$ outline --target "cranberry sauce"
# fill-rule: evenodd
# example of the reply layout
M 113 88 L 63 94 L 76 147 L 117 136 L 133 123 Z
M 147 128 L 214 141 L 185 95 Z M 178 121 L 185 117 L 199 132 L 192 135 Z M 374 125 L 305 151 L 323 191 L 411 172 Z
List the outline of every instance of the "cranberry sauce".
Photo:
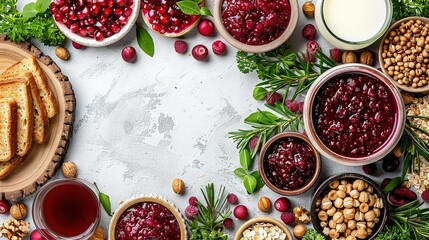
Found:
M 316 166 L 316 160 L 312 148 L 305 142 L 297 138 L 285 138 L 275 141 L 266 152 L 263 165 L 265 173 L 269 181 L 278 188 L 285 190 L 295 190 L 301 188 L 311 179 L 314 174 Z
M 180 230 L 178 222 L 173 213 L 163 206 L 157 203 L 146 202 L 144 203 L 139 203 L 132 206 L 122 213 L 116 226 L 115 233 L 115 237 L 117 240 L 138 239 L 147 239 L 170 240 L 180 239 Z
M 291 15 L 291 8 L 289 0 L 279 0 L 275 1 L 269 0 L 225 0 L 222 5 L 222 15 L 223 23 L 227 31 L 236 39 L 241 42 L 251 45 L 263 45 L 277 39 L 286 29 L 289 23 Z
M 349 157 L 362 157 L 370 155 L 376 152 L 384 144 L 391 134 L 394 127 L 397 107 L 392 94 L 386 85 L 382 82 L 367 75 L 356 73 L 348 73 L 339 75 L 334 77 L 324 84 L 316 95 L 313 110 L 313 116 L 314 126 L 318 136 L 325 146 L 338 154 Z
M 77 236 L 84 233 L 86 231 L 94 224 L 96 224 L 97 219 L 99 216 L 99 203 L 97 197 L 91 189 L 80 183 L 68 183 L 55 186 L 47 192 L 42 203 L 42 209 L 41 209 L 43 220 L 50 232 L 52 232 L 62 237 L 70 237 Z

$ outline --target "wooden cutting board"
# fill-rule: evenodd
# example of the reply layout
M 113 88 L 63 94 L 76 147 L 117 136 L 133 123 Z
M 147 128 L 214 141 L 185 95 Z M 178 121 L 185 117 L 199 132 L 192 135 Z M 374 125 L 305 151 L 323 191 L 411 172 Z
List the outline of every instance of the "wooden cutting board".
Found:
M 32 43 L 25 42 L 17 44 L 9 40 L 6 35 L 0 35 L 0 73 L 10 66 L 24 58 L 32 55 L 36 57 L 45 74 L 54 93 L 59 103 L 59 113 L 50 120 L 48 137 L 45 143 L 41 145 L 33 143 L 26 160 L 19 166 L 8 176 L 0 181 L 0 191 L 1 197 L 13 201 L 31 194 L 36 191 L 37 187 L 41 186 L 54 176 L 57 170 L 60 166 L 66 154 L 72 134 L 74 120 L 75 102 L 74 92 L 67 76 L 63 75 L 59 67 L 50 57 L 45 55 L 36 47 Z

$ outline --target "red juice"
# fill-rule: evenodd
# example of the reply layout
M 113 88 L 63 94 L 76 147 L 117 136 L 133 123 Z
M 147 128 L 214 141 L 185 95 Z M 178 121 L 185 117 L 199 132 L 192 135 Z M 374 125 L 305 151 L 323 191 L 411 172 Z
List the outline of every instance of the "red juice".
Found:
M 41 213 L 47 228 L 52 232 L 62 237 L 70 237 L 77 236 L 87 231 L 94 224 L 96 224 L 99 213 L 99 204 L 98 199 L 92 190 L 88 187 L 81 183 L 72 182 L 68 182 L 53 187 L 48 191 L 43 199 Z

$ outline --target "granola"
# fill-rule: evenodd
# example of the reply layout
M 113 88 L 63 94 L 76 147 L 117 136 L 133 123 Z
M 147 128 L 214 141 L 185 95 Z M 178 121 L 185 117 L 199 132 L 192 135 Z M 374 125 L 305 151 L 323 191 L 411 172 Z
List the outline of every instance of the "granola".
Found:
M 245 230 L 243 232 L 242 236 L 239 240 L 284 240 L 288 237 L 287 236 L 282 229 L 275 225 L 270 223 L 260 222 L 262 223 L 256 223 L 251 226 Z

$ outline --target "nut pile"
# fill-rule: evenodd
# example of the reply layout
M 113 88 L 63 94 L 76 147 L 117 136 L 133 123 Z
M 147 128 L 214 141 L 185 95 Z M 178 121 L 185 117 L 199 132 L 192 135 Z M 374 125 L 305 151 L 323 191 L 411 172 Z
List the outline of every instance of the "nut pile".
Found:
M 281 240 L 285 240 L 287 237 L 286 233 L 284 233 L 282 229 L 277 226 L 270 223 L 260 222 L 262 223 L 256 223 L 251 226 L 245 230 L 243 232 L 242 236 L 239 240 L 251 240 L 264 239 Z
M 401 85 L 411 86 L 414 88 L 425 86 L 429 80 L 429 71 L 428 67 L 429 61 L 429 23 L 426 23 L 420 20 L 411 20 L 402 23 L 399 27 L 391 31 L 384 41 L 382 55 L 383 63 L 383 67 L 388 71 L 388 75 L 391 77 Z
M 30 231 L 29 222 L 24 221 L 20 220 L 14 220 L 10 219 L 3 223 L 0 227 L 0 232 L 2 236 L 8 239 L 13 240 L 21 240 L 25 237 L 27 236 Z
M 344 180 L 335 180 L 330 183 L 327 193 L 317 200 L 316 205 L 316 210 L 320 224 L 323 229 L 323 233 L 333 239 L 352 240 L 361 239 L 365 239 L 371 236 L 376 225 L 380 221 L 379 217 L 384 206 L 383 200 L 374 193 L 373 187 L 363 180 L 358 179 L 351 182 Z

